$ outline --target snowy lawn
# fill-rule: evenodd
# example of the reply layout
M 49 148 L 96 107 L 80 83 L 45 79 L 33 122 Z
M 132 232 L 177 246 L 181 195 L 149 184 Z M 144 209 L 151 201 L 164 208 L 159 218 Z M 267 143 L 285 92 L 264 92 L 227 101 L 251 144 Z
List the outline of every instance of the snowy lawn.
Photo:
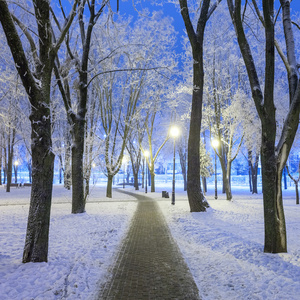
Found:
M 125 235 L 131 218 L 136 208 L 136 202 L 126 195 L 113 191 L 114 200 L 107 200 L 104 195 L 105 188 L 94 188 L 90 201 L 103 201 L 96 203 L 87 203 L 85 214 L 71 215 L 71 192 L 66 190 L 59 186 L 54 186 L 53 205 L 52 204 L 48 263 L 33 263 L 21 264 L 24 245 L 29 205 L 30 188 L 16 189 L 12 187 L 11 193 L 6 193 L 2 187 L 0 193 L 0 299 L 18 300 L 43 299 L 89 299 L 95 294 L 111 263 L 121 240 Z
M 148 193 L 147 196 L 157 199 L 172 232 L 193 274 L 203 300 L 230 299 L 295 300 L 300 298 L 300 207 L 295 205 L 294 189 L 285 192 L 285 208 L 288 237 L 288 254 L 263 254 L 264 236 L 262 194 L 254 196 L 242 189 L 234 189 L 234 202 L 227 202 L 222 194 L 216 201 L 210 193 L 207 197 L 211 206 L 207 213 L 190 213 L 186 195 L 179 187 L 176 191 L 176 204 L 172 207 L 170 199 L 161 198 L 161 190 L 168 190 L 171 197 L 170 188 L 157 186 L 157 193 Z M 55 185 L 51 217 L 49 263 L 21 263 L 25 237 L 30 188 L 15 189 L 9 194 L 0 188 L 0 300 L 63 299 L 93 299 L 105 277 L 122 239 L 125 235 L 137 204 L 132 197 L 114 191 L 112 200 L 105 199 L 105 187 L 94 187 L 86 208 L 87 213 L 79 215 L 71 215 L 71 192 Z M 126 190 L 134 190 L 126 186 Z
M 300 299 L 300 206 L 295 204 L 294 189 L 285 193 L 285 198 L 284 202 L 288 237 L 288 254 L 267 254 L 263 253 L 264 239 L 264 232 L 262 195 L 253 196 L 242 191 L 234 192 L 234 202 L 227 202 L 223 195 L 216 201 L 211 193 L 207 198 L 211 207 L 207 213 L 189 213 L 189 204 L 185 201 L 186 196 L 181 193 L 177 193 L 177 200 L 174 207 L 169 202 L 159 201 L 160 206 L 167 220 L 173 236 L 176 240 L 194 277 L 203 300 L 230 299 L 254 299 L 269 300 L 280 299 L 293 300 Z

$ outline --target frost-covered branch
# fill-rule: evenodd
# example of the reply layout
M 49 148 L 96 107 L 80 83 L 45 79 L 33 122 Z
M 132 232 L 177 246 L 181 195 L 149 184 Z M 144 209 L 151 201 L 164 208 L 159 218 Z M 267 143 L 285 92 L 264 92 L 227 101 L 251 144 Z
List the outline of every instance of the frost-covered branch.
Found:
M 40 66 L 41 63 L 37 54 L 37 49 L 34 41 L 32 37 L 28 31 L 26 26 L 15 16 L 12 13 L 11 15 L 13 19 L 21 29 L 24 34 L 26 37 L 30 45 L 32 55 L 36 66 Z
M 58 37 L 57 41 L 55 44 L 53 49 L 54 53 L 57 53 L 61 45 L 64 40 L 65 37 L 69 31 L 69 29 L 75 17 L 76 13 L 77 3 L 78 5 L 79 0 L 75 0 L 72 7 L 71 11 L 69 15 L 66 19 L 67 21 L 63 28 L 62 29 L 61 34 L 60 32 L 60 37 Z
M 137 71 L 149 71 L 151 70 L 164 69 L 168 67 L 153 67 L 151 68 L 131 68 L 119 69 L 104 71 L 98 73 L 91 78 L 88 83 L 87 86 L 88 87 L 94 79 L 101 75 L 107 74 L 110 73 L 120 72 Z

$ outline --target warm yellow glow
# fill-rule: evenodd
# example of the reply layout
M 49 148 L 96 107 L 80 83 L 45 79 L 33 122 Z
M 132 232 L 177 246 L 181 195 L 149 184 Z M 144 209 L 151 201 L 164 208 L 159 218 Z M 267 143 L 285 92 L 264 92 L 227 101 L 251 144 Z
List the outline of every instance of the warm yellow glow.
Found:
M 176 126 L 172 126 L 170 129 L 170 135 L 175 138 L 180 134 L 179 128 Z
M 128 157 L 127 156 L 123 156 L 122 163 L 125 164 L 129 161 Z
M 145 150 L 147 151 L 144 151 L 144 155 L 146 158 L 149 157 L 149 151 Z
M 93 162 L 92 167 L 95 168 L 96 166 L 95 162 L 94 164 Z
M 217 148 L 219 145 L 219 140 L 215 139 L 213 139 L 211 143 L 213 148 Z
M 15 161 L 14 164 L 16 166 L 18 166 L 19 162 L 17 161 Z

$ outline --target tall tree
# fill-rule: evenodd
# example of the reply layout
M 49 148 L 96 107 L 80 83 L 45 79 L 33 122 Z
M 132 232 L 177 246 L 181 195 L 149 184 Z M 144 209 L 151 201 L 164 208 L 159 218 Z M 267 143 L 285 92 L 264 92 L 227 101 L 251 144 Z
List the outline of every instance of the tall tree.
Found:
M 50 2 L 45 0 L 33 0 L 33 5 L 34 15 L 37 26 L 37 32 L 35 33 L 38 38 L 36 42 L 27 29 L 30 25 L 26 26 L 10 12 L 7 1 L 0 0 L 0 20 L 18 72 L 26 91 L 32 107 L 30 118 L 31 123 L 32 171 L 32 187 L 26 238 L 23 256 L 23 262 L 38 262 L 47 261 L 48 257 L 48 246 L 51 202 L 52 195 L 54 160 L 54 155 L 52 151 L 51 126 L 50 103 L 50 90 L 51 76 L 55 57 L 74 18 L 77 5 L 77 1 L 75 0 L 68 19 L 56 43 L 53 43 L 50 22 Z M 31 68 L 20 37 L 24 34 L 29 43 L 34 64 L 34 69 Z M 22 34 L 19 35 L 15 23 L 21 28 Z
M 109 1 L 110 0 L 102 0 L 98 7 L 96 0 L 88 1 L 84 0 L 80 2 L 78 13 L 81 46 L 80 52 L 76 46 L 72 51 L 69 42 L 67 38 L 67 57 L 64 65 L 67 72 L 67 74 L 62 74 L 60 65 L 55 66 L 55 71 L 64 102 L 67 114 L 68 121 L 71 127 L 72 145 L 71 151 L 72 153 L 72 213 L 83 213 L 85 209 L 83 157 L 84 151 L 85 126 L 88 99 L 89 67 L 89 55 L 92 44 L 92 35 L 94 27 Z M 77 100 L 73 104 L 71 97 L 69 83 L 66 77 L 70 70 L 70 60 L 75 62 L 75 67 L 78 74 L 77 91 Z
M 299 121 L 300 103 L 300 90 L 299 77 L 296 65 L 293 32 L 291 27 L 290 10 L 290 1 L 286 0 L 280 0 L 283 9 L 283 25 L 285 30 L 285 34 L 287 51 L 287 59 L 285 61 L 291 72 L 288 77 L 290 84 L 290 107 L 285 119 L 283 127 L 277 145 L 276 144 L 276 121 L 274 99 L 275 50 L 274 21 L 275 23 L 274 8 L 274 0 L 263 0 L 263 20 L 265 28 L 265 70 L 264 91 L 262 91 L 261 86 L 257 72 L 257 69 L 243 25 L 241 0 L 227 0 L 229 9 L 236 33 L 238 42 L 247 70 L 253 98 L 262 126 L 261 156 L 263 191 L 265 234 L 265 242 L 264 251 L 270 253 L 287 252 L 286 229 L 282 197 L 282 189 L 281 184 L 282 172 L 285 165 L 297 131 Z
M 197 22 L 197 27 L 195 31 L 190 17 L 188 5 L 186 0 L 179 0 L 182 16 L 192 48 L 193 62 L 193 90 L 189 137 L 188 144 L 188 161 L 187 184 L 187 193 L 191 212 L 207 211 L 205 209 L 209 206 L 201 191 L 200 180 L 200 135 L 202 115 L 203 91 L 204 79 L 203 56 L 203 46 L 205 26 L 209 18 L 214 11 L 221 0 L 217 0 L 210 8 L 210 0 L 203 0 L 201 3 L 201 8 L 200 15 Z

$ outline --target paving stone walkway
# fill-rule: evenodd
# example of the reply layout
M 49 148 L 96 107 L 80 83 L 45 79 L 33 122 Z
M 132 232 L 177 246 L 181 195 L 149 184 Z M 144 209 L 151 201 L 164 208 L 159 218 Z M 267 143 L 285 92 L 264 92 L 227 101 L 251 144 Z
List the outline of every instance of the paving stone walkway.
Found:
M 127 236 L 124 240 L 107 283 L 103 286 L 98 299 L 103 300 L 166 300 L 170 299 L 187 300 L 199 300 L 199 292 L 179 249 L 173 239 L 158 205 L 154 199 L 142 195 L 131 193 L 139 200 L 137 210 L 134 216 Z

